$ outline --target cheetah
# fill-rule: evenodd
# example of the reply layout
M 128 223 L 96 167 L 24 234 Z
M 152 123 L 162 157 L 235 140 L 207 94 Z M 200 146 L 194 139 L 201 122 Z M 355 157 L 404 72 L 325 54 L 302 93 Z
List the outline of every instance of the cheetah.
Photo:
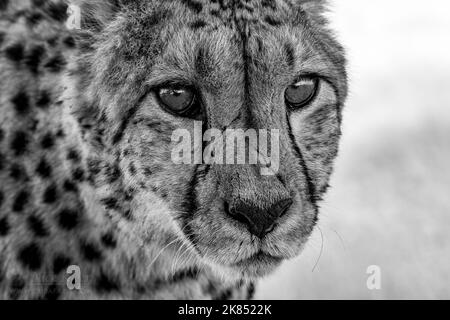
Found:
M 320 0 L 15 0 L 0 0 L 0 298 L 5 299 L 251 299 L 258 280 L 274 271 L 283 261 L 298 256 L 317 222 L 320 201 L 327 189 L 341 134 L 342 111 L 347 93 L 345 52 L 329 28 L 325 17 L 326 3 Z M 236 128 L 279 129 L 279 168 L 274 175 L 261 175 L 257 165 L 176 164 L 171 159 L 173 130 L 182 128 L 192 133 L 195 121 L 202 121 L 202 130 Z M 68 28 L 68 5 L 79 9 L 79 28 Z

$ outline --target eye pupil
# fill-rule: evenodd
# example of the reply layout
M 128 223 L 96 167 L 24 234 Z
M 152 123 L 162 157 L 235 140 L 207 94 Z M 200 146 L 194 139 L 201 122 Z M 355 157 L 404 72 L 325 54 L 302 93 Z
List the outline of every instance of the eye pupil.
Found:
M 287 102 L 291 107 L 295 108 L 299 108 L 304 106 L 310 102 L 314 97 L 317 90 L 318 82 L 316 79 L 302 79 L 294 84 L 288 87 L 285 92 L 285 98 Z
M 161 102 L 165 108 L 174 113 L 181 114 L 188 111 L 192 105 L 195 98 L 195 95 L 192 89 L 188 88 L 173 88 L 169 87 L 167 88 L 160 88 L 158 91 L 158 96 Z

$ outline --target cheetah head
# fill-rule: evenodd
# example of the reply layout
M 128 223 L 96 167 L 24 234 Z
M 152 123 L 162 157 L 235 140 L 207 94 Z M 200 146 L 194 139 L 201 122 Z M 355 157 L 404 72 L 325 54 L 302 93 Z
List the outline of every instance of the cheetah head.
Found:
M 97 152 L 117 161 L 123 192 L 131 192 L 127 226 L 137 238 L 154 240 L 163 235 L 174 238 L 190 250 L 191 263 L 208 267 L 230 277 L 257 278 L 270 273 L 284 260 L 298 255 L 318 220 L 318 204 L 327 187 L 340 136 L 341 113 L 346 94 L 345 60 L 340 46 L 331 35 L 322 16 L 323 2 L 304 0 L 207 1 L 202 0 L 152 1 L 120 1 L 88 1 L 81 3 L 82 23 L 79 31 L 80 55 L 71 72 L 76 102 L 74 114 L 82 121 L 94 121 L 85 138 Z M 207 163 L 195 157 L 209 147 L 208 140 L 200 138 L 196 146 L 193 138 L 212 130 L 218 134 L 233 129 L 264 131 L 277 133 L 268 150 L 277 152 L 276 165 L 265 163 Z M 173 139 L 176 132 L 183 132 L 192 138 L 191 162 L 174 161 L 174 152 L 184 138 Z M 262 174 L 264 167 L 271 174 Z

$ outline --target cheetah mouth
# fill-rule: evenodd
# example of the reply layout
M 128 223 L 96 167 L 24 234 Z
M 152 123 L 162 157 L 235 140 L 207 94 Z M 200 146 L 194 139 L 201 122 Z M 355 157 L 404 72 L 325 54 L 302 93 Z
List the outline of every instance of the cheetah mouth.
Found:
M 283 262 L 299 255 L 308 239 L 314 227 L 315 211 L 304 206 L 300 208 L 294 206 L 291 210 L 302 209 L 300 213 L 288 215 L 280 218 L 269 228 L 261 229 L 265 233 L 261 237 L 258 232 L 254 232 L 246 221 L 241 221 L 230 216 L 229 212 L 225 209 L 222 200 L 213 198 L 213 200 L 198 201 L 198 209 L 188 216 L 180 214 L 179 225 L 183 238 L 191 245 L 192 249 L 200 264 L 205 265 L 214 272 L 231 278 L 240 277 L 238 278 L 258 279 L 274 272 Z M 294 205 L 301 201 L 296 199 Z
M 239 270 L 241 274 L 246 275 L 250 277 L 257 277 L 257 278 L 265 276 L 273 272 L 285 259 L 285 258 L 278 256 L 274 256 L 265 252 L 264 253 L 262 250 L 249 257 L 241 260 L 230 265 L 231 268 Z
M 232 264 L 232 266 L 238 267 L 240 268 L 244 267 L 244 268 L 250 265 L 256 264 L 273 265 L 277 265 L 281 263 L 284 259 L 283 257 L 275 256 L 269 254 L 262 251 L 259 251 L 259 252 L 255 254 L 248 258 L 246 258 Z

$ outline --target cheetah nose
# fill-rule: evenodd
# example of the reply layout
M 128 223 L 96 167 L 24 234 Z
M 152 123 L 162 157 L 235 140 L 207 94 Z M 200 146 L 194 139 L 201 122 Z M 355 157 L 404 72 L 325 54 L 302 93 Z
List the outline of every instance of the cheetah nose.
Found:
M 291 198 L 289 198 L 277 202 L 271 206 L 268 210 L 240 201 L 238 201 L 231 206 L 226 205 L 226 211 L 232 218 L 244 224 L 251 233 L 257 237 L 262 238 L 274 229 L 276 221 L 288 211 L 293 202 Z

